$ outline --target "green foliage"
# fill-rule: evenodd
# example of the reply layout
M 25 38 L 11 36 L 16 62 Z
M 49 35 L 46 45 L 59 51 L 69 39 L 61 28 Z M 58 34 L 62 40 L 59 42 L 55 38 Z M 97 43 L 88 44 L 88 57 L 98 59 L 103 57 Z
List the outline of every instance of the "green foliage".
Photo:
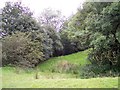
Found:
M 64 48 L 65 55 L 66 54 L 68 54 L 82 50 L 84 50 L 87 48 L 91 47 L 93 48 L 88 58 L 93 65 L 93 68 L 95 65 L 95 68 L 93 71 L 97 71 L 95 69 L 104 67 L 106 68 L 106 70 L 104 69 L 108 74 L 107 67 L 108 65 L 111 70 L 115 69 L 117 73 L 119 71 L 120 61 L 120 41 L 119 37 L 120 27 L 120 3 L 118 2 L 113 3 L 111 2 L 86 2 L 83 4 L 83 8 L 79 8 L 77 13 L 74 15 L 64 24 L 63 31 L 61 31 L 61 37 Z M 90 71 L 91 75 L 96 76 L 96 74 Z M 98 64 L 99 66 L 100 67 L 96 67 Z M 100 73 L 104 73 L 102 72 L 100 71 Z M 87 72 L 87 68 L 86 71 Z M 87 75 L 87 73 L 85 74 Z M 89 69 L 89 66 L 88 67 Z M 88 75 L 89 77 L 89 74 Z
M 116 33 L 116 38 L 119 42 L 120 44 L 120 32 L 118 30 Z
M 17 65 L 18 64 L 23 63 L 20 65 L 24 64 L 26 64 L 22 66 L 34 67 L 35 66 L 42 61 L 46 60 L 53 56 L 56 56 L 61 55 L 63 48 L 59 34 L 57 32 L 55 27 L 51 25 L 50 27 L 49 24 L 50 23 L 43 23 L 42 19 L 41 20 L 42 23 L 38 23 L 32 16 L 32 14 L 28 7 L 23 7 L 20 2 L 11 3 L 13 2 L 7 2 L 5 7 L 3 9 L 2 15 L 3 15 L 2 19 L 3 23 L 3 28 L 2 33 L 3 31 L 5 35 L 2 37 L 4 37 L 3 41 L 6 46 L 6 49 L 3 49 L 3 53 L 4 51 L 6 54 L 8 47 L 13 47 L 15 45 L 18 50 L 18 51 L 15 51 L 13 55 L 12 50 L 13 49 L 9 48 L 10 49 L 8 53 L 11 53 L 12 55 L 11 59 L 13 56 L 14 58 L 14 54 L 16 54 L 19 52 L 19 47 L 20 48 L 22 47 L 23 48 L 21 52 L 24 52 L 17 55 L 16 55 L 13 61 L 17 61 Z M 47 16 L 42 16 L 46 18 L 43 19 L 46 20 L 46 19 L 50 22 L 55 24 L 56 25 L 59 21 L 56 19 L 60 17 L 58 16 L 56 16 L 57 14 L 54 16 L 54 12 L 52 15 L 52 13 L 46 17 Z M 6 57 L 6 60 L 4 60 L 5 65 L 11 63 L 11 61 L 13 59 L 8 60 L 10 59 Z M 51 17 L 56 18 L 55 21 L 57 21 L 56 23 L 54 21 L 50 21 L 53 19 L 48 18 L 49 17 Z M 21 39 L 21 41 L 20 42 L 20 38 L 23 37 L 22 40 L 23 38 L 24 44 Z M 22 43 L 18 45 L 22 45 L 20 47 L 15 44 Z M 19 35 L 18 30 L 20 33 L 21 37 Z M 21 31 L 23 34 L 25 35 L 21 35 Z M 20 56 L 21 58 L 21 62 L 19 62 L 20 60 Z M 23 60 L 25 62 L 22 62 L 22 58 Z M 18 43 L 15 42 L 18 40 Z M 24 37 L 26 37 L 25 40 L 24 39 Z M 24 60 L 24 58 L 26 59 L 28 60 Z M 16 62 L 12 62 L 15 64 Z M 18 35 L 19 37 L 16 36 Z M 25 52 L 25 57 L 24 55 Z M 46 11 L 45 13 L 47 13 Z M 58 11 L 57 13 L 59 13 Z M 12 45 L 13 42 L 13 46 Z M 25 51 L 26 49 L 26 53 Z M 8 56 L 10 57 L 10 55 Z M 9 60 L 10 62 L 8 62 Z M 11 40 L 12 39 L 14 40 Z M 33 62 L 34 61 L 36 62 Z
M 18 33 L 11 35 L 9 35 L 4 38 L 3 38 L 2 42 L 3 40 L 2 44 L 3 42 L 3 55 L 2 59 L 3 65 L 7 65 L 9 64 L 22 67 L 33 67 L 39 63 L 43 60 L 43 56 L 42 49 L 43 49 L 42 47 L 42 43 L 37 40 L 37 39 L 33 41 L 26 36 L 25 33 L 18 32 Z
M 75 47 L 72 47 L 70 40 L 68 37 L 68 31 L 66 29 L 65 31 L 61 31 L 60 33 L 61 41 L 63 45 L 64 49 L 64 54 L 69 54 L 74 52 L 73 49 Z
M 95 3 L 96 2 L 90 2 L 92 3 L 87 3 L 83 6 L 83 10 L 87 10 L 87 11 L 83 11 L 87 14 L 85 20 L 85 30 L 91 32 L 92 36 L 92 40 L 90 45 L 93 47 L 93 50 L 89 56 L 89 60 L 94 64 L 102 65 L 106 65 L 109 64 L 111 68 L 111 69 L 116 67 L 118 70 L 118 68 L 120 64 L 120 50 L 119 35 L 118 37 L 119 32 L 120 24 L 119 26 L 120 16 L 120 4 L 119 2 L 113 3 L 103 3 L 99 2 Z M 87 5 L 90 8 L 88 9 L 87 9 Z M 80 12 L 82 12 L 81 10 Z
M 16 2 L 14 3 L 10 2 L 6 2 L 6 6 L 3 8 L 2 13 L 2 24 L 3 32 L 7 34 L 11 34 L 17 31 L 21 31 L 24 32 L 28 31 L 35 30 L 39 27 L 37 25 L 36 27 L 35 21 L 32 17 L 32 13 L 30 11 L 28 7 L 23 7 L 21 4 L 21 2 Z
M 80 76 L 82 78 L 90 78 L 103 77 L 115 77 L 120 76 L 119 72 L 117 71 L 119 70 L 113 69 L 112 70 L 109 64 L 105 65 L 99 65 L 93 64 L 91 65 L 87 65 L 83 67 L 80 68 L 81 71 Z
M 51 39 L 47 34 L 46 31 L 42 30 L 44 29 L 40 29 L 37 31 L 32 31 L 28 33 L 29 38 L 34 42 L 37 41 L 41 43 L 42 45 L 42 49 L 43 47 L 42 52 L 44 54 L 43 58 L 44 57 L 42 61 L 43 61 L 50 58 L 53 54 L 53 46 L 52 45 L 53 43 Z M 39 44 L 39 46 L 40 46 L 40 45 Z
M 61 39 L 58 32 L 54 31 L 56 30 L 54 29 L 53 28 L 49 26 L 45 26 L 44 28 L 47 34 L 52 41 L 53 43 L 52 44 L 53 52 L 53 56 L 57 56 L 62 55 L 63 46 L 61 42 Z
M 55 11 L 49 8 L 48 8 L 44 10 L 42 14 L 41 12 L 41 14 L 38 20 L 39 20 L 39 22 L 43 28 L 46 32 L 48 36 L 52 41 L 53 43 L 52 44 L 53 52 L 53 56 L 57 56 L 62 55 L 63 47 L 62 43 L 61 42 L 61 38 L 58 31 L 61 29 L 62 25 L 62 24 L 64 21 L 64 17 L 62 16 L 60 11 Z
M 91 4 L 87 3 L 85 3 L 85 7 L 84 5 L 82 10 L 81 8 L 77 10 L 79 11 L 69 19 L 67 20 L 69 21 L 66 21 L 63 27 L 63 30 L 61 30 L 61 37 L 64 48 L 64 53 L 67 54 L 68 54 L 80 51 L 87 49 L 91 47 L 90 43 L 91 41 L 92 33 L 90 31 L 86 30 L 86 20 L 85 20 L 88 14 L 91 10 L 92 8 L 89 7 L 92 6 Z M 67 26 L 66 24 L 67 22 Z
M 63 44 L 64 48 L 64 54 L 68 54 L 80 51 L 84 50 L 89 48 L 90 46 L 91 36 L 90 38 L 91 34 L 89 32 L 81 30 L 82 31 L 77 31 L 71 28 L 72 29 L 68 29 L 61 31 L 60 36 L 61 34 L 61 40 Z

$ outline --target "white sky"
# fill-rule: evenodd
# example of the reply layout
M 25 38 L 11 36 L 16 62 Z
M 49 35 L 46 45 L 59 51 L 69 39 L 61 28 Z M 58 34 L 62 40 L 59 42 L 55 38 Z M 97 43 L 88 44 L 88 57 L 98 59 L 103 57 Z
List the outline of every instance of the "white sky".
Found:
M 81 4 L 82 6 L 82 3 L 86 0 L 35 0 L 37 1 L 33 0 L 0 0 L 0 8 L 4 7 L 6 1 L 10 1 L 14 2 L 15 1 L 23 1 L 21 2 L 25 5 L 23 6 L 26 6 L 30 8 L 33 13 L 34 11 L 34 15 L 35 17 L 39 16 L 40 12 L 43 11 L 44 8 L 48 8 L 49 7 L 56 10 L 60 10 L 64 16 L 65 15 L 67 17 L 71 15 L 72 14 L 74 14 L 77 10 L 78 6 L 79 8 Z

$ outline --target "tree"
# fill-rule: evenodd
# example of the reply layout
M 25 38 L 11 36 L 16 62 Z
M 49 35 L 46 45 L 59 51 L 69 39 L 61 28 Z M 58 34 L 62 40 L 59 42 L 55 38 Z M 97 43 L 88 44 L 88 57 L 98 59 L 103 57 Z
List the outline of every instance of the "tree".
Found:
M 54 30 L 59 31 L 60 31 L 60 30 L 62 27 L 64 20 L 65 22 L 65 17 L 63 16 L 62 15 L 60 11 L 58 10 L 52 10 L 51 8 L 47 8 L 45 9 L 44 9 L 42 13 L 40 15 L 38 19 L 39 21 L 42 25 L 46 25 L 52 27 Z
M 117 69 L 119 64 L 120 66 L 120 60 L 119 62 L 120 54 L 120 44 L 118 36 L 119 32 L 120 24 L 119 26 L 120 18 L 120 12 L 119 14 L 120 10 L 120 3 L 118 2 L 114 3 L 105 3 L 103 7 L 103 5 L 99 3 L 99 6 L 101 7 L 95 6 L 93 7 L 98 11 L 94 12 L 91 11 L 88 15 L 86 19 L 87 23 L 86 24 L 86 29 L 93 32 L 93 36 L 94 36 L 92 41 L 91 43 L 94 48 L 93 47 L 93 52 L 91 54 L 91 60 L 93 63 L 104 64 L 104 65 L 109 64 L 111 68 L 116 67 Z
M 46 32 L 50 39 L 52 40 L 53 44 L 52 43 L 53 51 L 53 55 L 56 56 L 61 55 L 62 54 L 63 46 L 61 42 L 61 39 L 59 35 L 59 32 L 56 32 L 60 30 L 63 22 L 63 20 L 59 11 L 54 11 L 48 8 L 49 9 L 45 9 L 43 12 L 43 14 L 42 12 L 39 18 L 39 21 L 41 25 Z
M 38 29 L 38 26 L 36 26 L 36 21 L 33 19 L 32 14 L 32 13 L 28 7 L 23 7 L 21 4 L 21 2 L 16 2 L 14 3 L 10 2 L 6 2 L 6 4 L 4 8 L 2 10 L 2 26 L 4 33 L 9 34 L 15 33 L 17 31 L 25 32 Z
M 41 43 L 42 43 L 42 47 L 43 47 L 42 51 L 43 55 L 43 60 L 40 61 L 42 61 L 46 60 L 53 56 L 53 42 L 51 38 L 50 38 L 48 34 L 47 36 L 47 33 L 45 29 L 41 27 L 40 28 L 40 29 L 36 31 L 32 31 L 25 34 L 28 35 L 30 39 L 34 42 L 36 39 Z
M 86 30 L 85 29 L 85 25 L 86 27 L 85 23 L 85 19 L 87 16 L 87 15 L 90 11 L 88 13 L 87 7 L 86 9 L 84 8 L 82 9 L 78 9 L 78 12 L 65 22 L 62 31 L 61 29 L 61 34 L 62 42 L 64 46 L 64 50 L 66 54 L 68 54 L 76 52 L 87 49 L 91 47 L 90 45 L 91 39 L 91 32 Z M 69 46 L 68 44 L 69 42 Z

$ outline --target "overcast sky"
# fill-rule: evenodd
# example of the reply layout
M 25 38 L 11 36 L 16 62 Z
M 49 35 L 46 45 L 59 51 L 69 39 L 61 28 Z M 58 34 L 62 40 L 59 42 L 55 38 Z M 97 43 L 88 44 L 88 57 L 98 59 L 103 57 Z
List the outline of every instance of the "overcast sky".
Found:
M 0 8 L 4 7 L 6 1 L 13 1 L 11 2 L 19 1 L 23 1 L 21 2 L 25 5 L 23 6 L 26 6 L 30 8 L 33 13 L 34 11 L 34 15 L 37 17 L 44 8 L 48 8 L 49 7 L 56 10 L 60 10 L 64 16 L 65 15 L 67 17 L 71 15 L 72 14 L 74 14 L 77 10 L 77 8 L 81 6 L 84 1 L 85 0 L 0 0 Z

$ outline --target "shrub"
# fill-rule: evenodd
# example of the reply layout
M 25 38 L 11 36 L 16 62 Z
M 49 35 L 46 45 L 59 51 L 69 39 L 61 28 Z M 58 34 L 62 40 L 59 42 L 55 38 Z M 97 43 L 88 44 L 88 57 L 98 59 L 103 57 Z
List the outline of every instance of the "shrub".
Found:
M 90 64 L 88 65 L 87 65 L 83 67 L 82 67 L 80 71 L 81 71 L 80 76 L 80 77 L 85 78 L 92 78 L 99 77 L 110 76 L 114 77 L 115 76 L 120 76 L 119 71 L 118 73 L 117 69 L 111 69 L 109 64 L 105 65 L 98 65 L 94 64 Z
M 3 66 L 5 65 L 9 65 L 7 64 L 12 65 L 26 67 L 33 67 L 37 65 L 39 63 L 40 63 L 41 60 L 43 60 L 43 56 L 42 49 L 43 49 L 42 47 L 42 43 L 37 40 L 32 41 L 30 38 L 27 37 L 25 33 L 17 32 L 16 34 L 10 35 L 7 36 L 2 39 L 3 49 L 2 54 L 3 52 L 2 62 Z

